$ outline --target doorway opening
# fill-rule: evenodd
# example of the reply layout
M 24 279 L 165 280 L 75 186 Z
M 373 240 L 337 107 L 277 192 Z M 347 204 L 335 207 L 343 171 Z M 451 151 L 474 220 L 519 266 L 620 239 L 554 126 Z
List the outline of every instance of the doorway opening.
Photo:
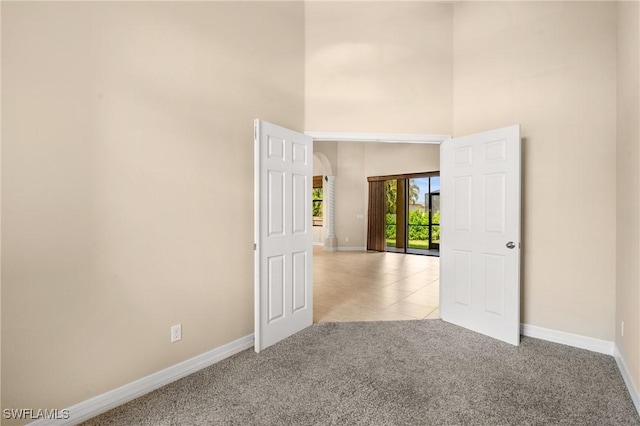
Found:
M 366 144 L 349 141 L 336 141 L 337 145 L 314 143 L 314 155 L 324 153 L 335 162 L 335 214 L 340 245 L 334 251 L 325 247 L 314 247 L 313 280 L 314 322 L 370 321 L 440 319 L 439 306 L 439 259 L 436 251 L 439 241 L 439 214 L 429 214 L 439 208 L 439 147 L 402 144 Z M 396 192 L 395 204 L 397 209 L 397 185 L 399 180 L 402 200 L 400 209 L 408 216 L 401 220 L 404 227 L 403 236 L 387 235 L 386 194 L 381 192 L 384 199 L 378 215 L 383 221 L 379 226 L 382 246 L 374 252 L 366 250 L 369 237 L 368 222 L 373 213 L 367 188 L 368 176 L 377 175 L 394 183 Z M 387 239 L 400 238 L 403 249 L 396 252 L 386 251 Z M 327 174 L 318 160 L 313 174 Z M 354 244 L 354 235 L 363 231 L 364 239 Z M 325 210 L 329 205 L 328 200 L 329 194 L 324 192 Z M 377 186 L 384 189 L 387 182 L 383 179 Z M 381 176 L 386 172 L 405 174 Z M 416 256 L 412 254 L 431 254 L 431 256 Z M 416 169 L 422 172 L 408 174 Z M 390 212 L 395 218 L 398 212 Z M 327 209 L 325 219 L 330 215 Z M 352 239 L 345 241 L 347 235 Z M 413 191 L 404 195 L 404 191 Z

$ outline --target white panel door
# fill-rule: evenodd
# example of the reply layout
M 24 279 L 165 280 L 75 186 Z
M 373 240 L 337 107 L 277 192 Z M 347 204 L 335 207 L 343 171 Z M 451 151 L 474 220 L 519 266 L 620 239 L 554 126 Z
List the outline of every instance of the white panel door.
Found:
M 440 248 L 441 288 L 440 315 L 444 320 L 515 345 L 520 342 L 520 191 L 521 179 L 520 138 L 519 125 L 443 141 L 441 148 L 441 244 Z
M 313 164 L 313 154 L 312 137 L 259 120 L 254 121 L 255 153 L 255 348 L 257 352 L 311 325 L 313 316 L 312 281 L 312 263 L 313 257 L 311 200 Z

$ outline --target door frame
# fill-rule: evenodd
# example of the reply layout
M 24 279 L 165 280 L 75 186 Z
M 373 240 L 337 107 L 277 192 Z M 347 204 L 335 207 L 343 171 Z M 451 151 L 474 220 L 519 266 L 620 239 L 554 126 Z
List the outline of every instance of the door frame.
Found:
M 389 143 L 432 144 L 439 145 L 452 137 L 448 135 L 412 134 L 394 133 L 369 133 L 347 132 L 331 132 L 305 131 L 304 134 L 311 137 L 314 141 L 356 142 L 369 143 L 375 142 L 380 143 Z M 260 156 L 254 151 L 254 206 L 259 206 L 260 202 Z M 260 223 L 254 214 L 254 282 L 258 278 L 259 268 L 258 260 L 260 248 L 255 244 L 259 241 L 260 229 Z M 260 303 L 258 290 L 254 288 L 254 303 Z M 254 124 L 254 144 L 257 143 L 258 135 L 258 129 Z M 256 319 L 254 317 L 254 337 L 257 333 L 257 327 L 255 324 Z M 311 272 L 313 274 L 313 263 Z
M 332 132 L 310 131 L 305 131 L 304 134 L 313 138 L 314 142 L 318 141 L 327 142 L 355 142 L 370 143 L 374 142 L 381 143 L 398 143 L 432 144 L 439 145 L 446 140 L 451 139 L 450 135 L 409 134 L 399 133 L 370 133 L 348 132 Z

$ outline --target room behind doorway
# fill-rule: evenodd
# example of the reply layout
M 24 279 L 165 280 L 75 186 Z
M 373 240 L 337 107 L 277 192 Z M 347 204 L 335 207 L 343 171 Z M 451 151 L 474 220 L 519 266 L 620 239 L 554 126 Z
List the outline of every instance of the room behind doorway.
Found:
M 439 318 L 439 257 L 409 255 L 389 252 L 333 252 L 325 251 L 320 247 L 314 247 L 314 322 L 409 320 Z

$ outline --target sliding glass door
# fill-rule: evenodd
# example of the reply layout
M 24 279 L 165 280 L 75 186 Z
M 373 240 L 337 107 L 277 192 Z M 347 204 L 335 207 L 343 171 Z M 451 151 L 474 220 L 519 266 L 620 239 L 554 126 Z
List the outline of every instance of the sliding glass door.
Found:
M 385 198 L 386 202 L 385 207 L 385 227 L 386 247 L 388 251 L 396 251 L 397 241 L 397 180 L 393 179 L 384 181 L 385 183 Z
M 435 173 L 424 176 L 389 179 L 384 181 L 385 202 L 384 207 L 385 245 L 387 251 L 407 253 L 437 255 L 439 250 L 440 218 L 440 178 Z
M 440 242 L 440 176 L 430 178 L 429 206 L 430 216 L 430 233 L 429 246 L 431 250 L 439 250 Z
M 385 215 L 386 251 L 399 252 L 406 253 L 407 241 L 407 192 L 407 179 L 391 179 L 385 181 L 386 208 Z
M 439 255 L 440 231 L 440 181 L 439 172 L 424 172 L 404 175 L 377 176 L 368 178 L 369 186 L 369 209 L 367 229 L 367 246 L 368 250 L 435 255 Z
M 429 183 L 429 177 L 423 178 L 408 179 L 408 218 L 407 222 L 408 232 L 408 242 L 407 249 L 425 250 L 429 249 L 429 209 L 428 205 Z
M 407 201 L 408 205 L 407 212 L 407 248 L 406 252 L 420 254 L 431 254 L 435 255 L 439 249 L 440 213 L 440 180 L 439 176 L 428 176 L 408 179 L 407 188 Z

